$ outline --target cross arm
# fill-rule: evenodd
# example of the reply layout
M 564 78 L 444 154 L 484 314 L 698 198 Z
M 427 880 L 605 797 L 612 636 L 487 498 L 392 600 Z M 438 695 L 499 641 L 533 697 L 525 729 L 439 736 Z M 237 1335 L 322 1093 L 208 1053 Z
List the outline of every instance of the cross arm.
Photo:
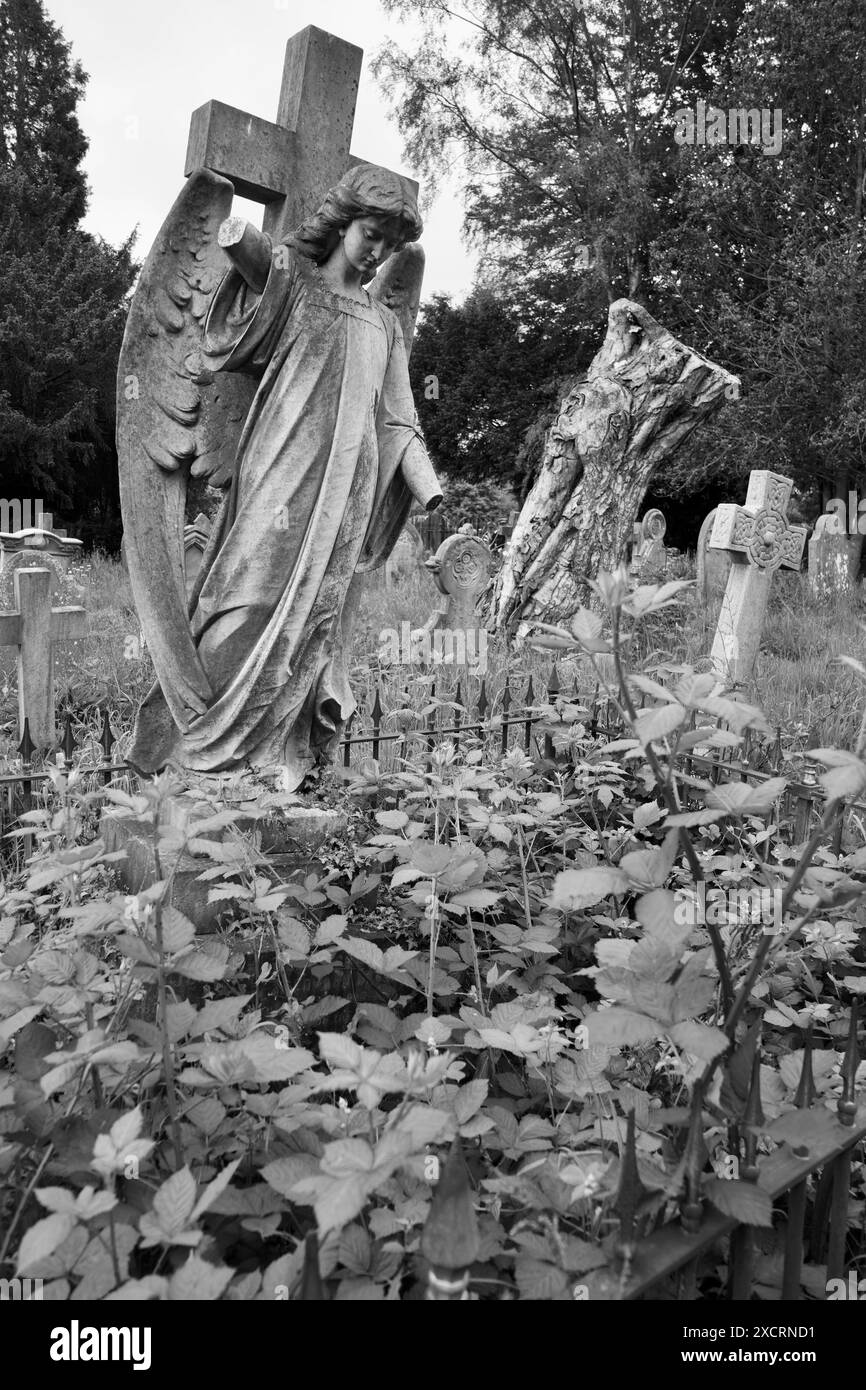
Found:
M 21 616 L 19 612 L 0 614 L 0 647 L 9 646 L 18 646 L 21 642 Z
M 56 607 L 51 610 L 51 635 L 54 640 L 73 640 L 87 636 L 87 617 L 86 610 L 81 606 Z
M 266 203 L 288 196 L 291 170 L 294 166 L 296 133 L 282 126 L 212 99 L 192 113 L 184 174 L 188 176 L 196 169 L 205 167 L 231 180 L 238 195 L 260 203 Z

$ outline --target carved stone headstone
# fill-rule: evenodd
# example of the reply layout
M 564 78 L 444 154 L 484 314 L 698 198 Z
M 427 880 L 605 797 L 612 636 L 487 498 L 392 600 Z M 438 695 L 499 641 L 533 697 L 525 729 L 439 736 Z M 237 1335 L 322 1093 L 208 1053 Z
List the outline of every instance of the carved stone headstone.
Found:
M 425 625 L 411 634 L 414 650 L 423 654 L 426 644 L 434 650 L 434 660 L 445 660 L 454 665 L 470 665 L 482 676 L 486 667 L 487 631 L 476 612 L 476 603 L 489 585 L 494 560 L 489 547 L 474 532 L 474 528 L 468 525 L 443 541 L 435 555 L 425 562 L 434 577 L 443 598 Z
M 663 541 L 667 526 L 665 517 L 659 509 L 650 509 L 635 527 L 635 547 L 632 560 L 632 570 L 637 576 L 646 577 L 663 573 L 667 563 L 667 551 Z
M 712 549 L 709 544 L 715 521 L 717 509 L 714 508 L 707 516 L 701 526 L 698 539 L 696 560 L 697 570 L 697 591 L 700 602 L 705 606 L 718 599 L 724 594 L 731 568 L 732 560 L 728 552 Z
M 184 527 L 184 561 L 187 592 L 190 595 L 200 568 L 202 559 L 211 532 L 212 520 L 204 513 L 199 513 L 194 522 Z
M 854 583 L 851 564 L 851 550 L 848 537 L 843 528 L 837 514 L 825 513 L 818 517 L 814 530 L 808 544 L 808 579 L 810 591 L 815 600 L 823 602 L 850 592 Z
M 442 542 L 433 558 L 426 563 L 433 573 L 437 586 L 448 599 L 443 611 L 441 626 L 453 629 L 477 628 L 479 624 L 475 609 L 477 601 L 488 585 L 492 567 L 492 555 L 486 543 L 472 533 L 472 527 L 465 527 Z
M 34 527 L 12 532 L 0 532 L 0 572 L 8 567 L 13 557 L 26 555 L 30 565 L 49 565 L 56 570 L 67 570 L 72 562 L 80 559 L 83 552 L 83 542 L 49 530 Z
M 787 508 L 793 484 L 792 480 L 768 471 L 754 471 L 750 476 L 745 507 L 734 504 L 722 504 L 718 507 L 709 548 L 729 552 L 733 562 L 720 612 L 712 653 L 714 667 L 721 677 L 731 684 L 741 684 L 751 677 L 759 646 L 773 572 L 782 566 L 796 570 L 800 568 L 806 536 L 806 526 L 792 526 L 787 520 Z

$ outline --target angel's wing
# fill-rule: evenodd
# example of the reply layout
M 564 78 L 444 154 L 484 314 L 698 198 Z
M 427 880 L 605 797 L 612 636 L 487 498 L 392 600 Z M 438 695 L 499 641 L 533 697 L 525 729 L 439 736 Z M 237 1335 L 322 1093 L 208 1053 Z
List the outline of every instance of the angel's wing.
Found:
M 143 268 L 130 309 L 119 360 L 117 392 L 117 439 L 121 504 L 127 562 L 137 611 L 160 685 L 178 728 L 185 729 L 191 716 L 204 711 L 213 695 L 191 635 L 184 569 L 183 531 L 188 474 L 207 477 L 212 485 L 226 487 L 231 481 L 239 436 L 255 391 L 255 382 L 239 373 L 214 373 L 205 367 L 202 352 L 202 327 L 211 300 L 228 262 L 216 239 L 219 225 L 231 213 L 232 182 L 205 169 L 192 173 L 164 223 Z
M 371 297 L 383 303 L 396 314 L 401 327 L 407 358 L 411 355 L 424 271 L 425 257 L 423 249 L 415 243 L 411 243 L 388 259 L 374 279 L 367 287 Z

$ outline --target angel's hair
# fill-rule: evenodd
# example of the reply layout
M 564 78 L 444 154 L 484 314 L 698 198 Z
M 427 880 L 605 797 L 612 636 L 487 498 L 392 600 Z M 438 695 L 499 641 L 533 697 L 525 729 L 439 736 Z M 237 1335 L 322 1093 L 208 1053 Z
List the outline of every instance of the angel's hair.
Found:
M 327 260 L 339 242 L 339 231 L 359 217 L 374 216 L 397 220 L 400 225 L 397 249 L 420 238 L 423 227 L 418 211 L 416 199 L 408 182 L 398 175 L 378 166 L 358 165 L 348 170 L 337 186 L 331 187 L 318 211 L 299 226 L 285 241 L 301 254 L 320 264 Z

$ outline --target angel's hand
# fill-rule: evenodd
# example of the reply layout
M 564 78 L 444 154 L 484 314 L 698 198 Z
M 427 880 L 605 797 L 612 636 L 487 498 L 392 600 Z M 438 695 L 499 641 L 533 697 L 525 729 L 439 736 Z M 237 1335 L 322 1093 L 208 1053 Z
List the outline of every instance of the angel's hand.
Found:
M 241 217 L 230 217 L 221 223 L 218 234 L 218 243 L 225 251 L 234 266 L 254 293 L 261 294 L 266 285 L 271 263 L 271 243 L 269 238 Z

